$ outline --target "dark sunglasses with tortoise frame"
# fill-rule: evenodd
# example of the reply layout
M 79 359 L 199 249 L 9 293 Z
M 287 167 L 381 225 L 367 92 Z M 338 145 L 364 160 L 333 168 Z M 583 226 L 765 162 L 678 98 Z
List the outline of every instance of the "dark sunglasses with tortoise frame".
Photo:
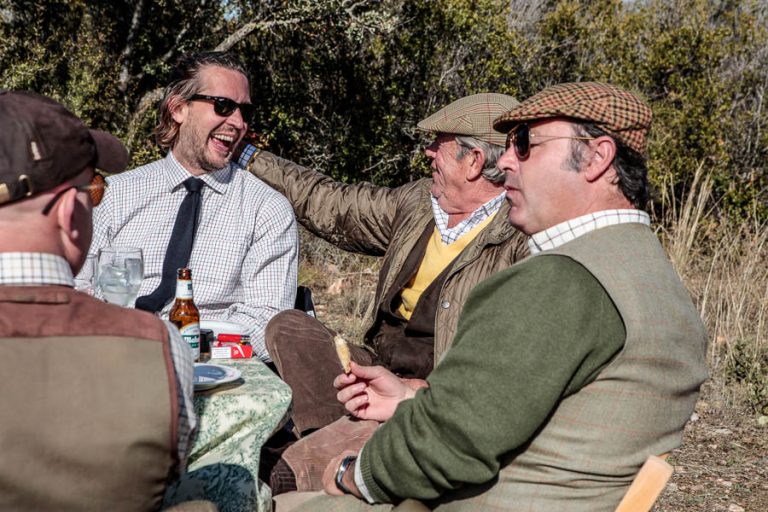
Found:
M 85 185 L 73 186 L 68 187 L 56 193 L 43 210 L 42 213 L 47 216 L 50 211 L 58 200 L 62 197 L 62 195 L 73 188 L 79 191 L 88 192 L 94 207 L 99 205 L 103 198 L 105 189 L 108 185 L 104 178 L 101 174 L 95 173 L 94 174 L 89 184 Z

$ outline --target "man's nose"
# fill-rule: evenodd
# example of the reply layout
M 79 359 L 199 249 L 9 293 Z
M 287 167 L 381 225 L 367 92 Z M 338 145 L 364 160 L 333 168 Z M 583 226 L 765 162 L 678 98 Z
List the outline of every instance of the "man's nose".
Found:
M 248 123 L 245 120 L 239 108 L 237 108 L 228 116 L 227 121 L 228 123 L 237 129 L 243 130 Z
M 425 147 L 424 152 L 425 150 L 425 155 L 430 159 L 434 159 L 436 155 L 437 147 L 437 146 L 436 142 L 433 142 L 433 143 Z
M 504 152 L 497 162 L 497 166 L 502 172 L 508 173 L 517 168 L 519 161 L 513 147 L 510 147 Z

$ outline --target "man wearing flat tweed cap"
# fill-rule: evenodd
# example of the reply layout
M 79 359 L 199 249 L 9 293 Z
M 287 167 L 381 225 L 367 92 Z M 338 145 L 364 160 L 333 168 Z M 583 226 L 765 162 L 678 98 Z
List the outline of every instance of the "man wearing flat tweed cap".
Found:
M 644 151 L 651 119 L 651 109 L 635 95 L 609 84 L 575 83 L 549 87 L 500 116 L 493 127 L 507 133 L 507 149 L 498 162 L 504 174 L 510 224 L 528 235 L 532 256 L 486 279 L 472 291 L 462 312 L 454 343 L 427 380 L 428 386 L 414 392 L 383 368 L 352 365 L 351 374 L 337 376 L 338 397 L 353 415 L 386 421 L 360 450 L 346 452 L 331 462 L 323 475 L 326 493 L 345 496 L 314 498 L 298 510 L 368 510 L 375 503 L 396 503 L 407 498 L 426 501 L 431 509 L 442 511 L 467 510 L 614 511 L 647 456 L 665 454 L 679 445 L 683 427 L 692 412 L 705 372 L 706 336 L 700 317 L 652 230 L 644 208 L 648 186 Z M 379 504 L 374 510 L 391 509 Z
M 431 179 L 422 179 L 396 188 L 376 187 L 369 183 L 345 184 L 250 146 L 242 149 L 240 164 L 288 198 L 299 220 L 309 231 L 346 250 L 382 257 L 377 290 L 362 340 L 350 340 L 353 360 L 365 365 L 380 364 L 414 387 L 425 385 L 424 380 L 447 350 L 454 335 L 459 314 L 470 290 L 481 280 L 509 266 L 527 254 L 524 237 L 507 223 L 508 207 L 504 201 L 503 178 L 495 163 L 504 150 L 505 134 L 493 131 L 493 120 L 519 103 L 513 98 L 502 94 L 482 93 L 460 98 L 418 123 L 419 129 L 435 134 L 435 139 L 425 150 L 433 171 Z M 298 310 L 280 312 L 270 321 L 266 333 L 267 348 L 280 375 L 293 389 L 293 432 L 302 438 L 276 458 L 279 448 L 263 453 L 262 478 L 270 482 L 274 495 L 291 489 L 320 490 L 322 473 L 330 459 L 347 447 L 359 446 L 379 422 L 348 421 L 343 404 L 337 402 L 333 379 L 342 369 L 333 346 L 334 333 L 317 320 Z

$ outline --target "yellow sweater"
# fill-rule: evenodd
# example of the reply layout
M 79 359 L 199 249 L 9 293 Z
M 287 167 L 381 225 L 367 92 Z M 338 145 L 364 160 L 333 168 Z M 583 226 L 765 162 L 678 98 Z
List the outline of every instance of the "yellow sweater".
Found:
M 401 304 L 398 310 L 403 317 L 409 320 L 421 295 L 426 289 L 464 249 L 493 218 L 496 214 L 493 214 L 452 243 L 447 245 L 442 241 L 439 230 L 435 227 L 418 270 L 416 274 L 401 291 Z

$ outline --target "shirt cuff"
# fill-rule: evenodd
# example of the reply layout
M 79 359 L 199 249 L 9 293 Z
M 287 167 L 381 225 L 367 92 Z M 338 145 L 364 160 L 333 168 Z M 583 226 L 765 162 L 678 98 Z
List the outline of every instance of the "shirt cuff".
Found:
M 255 155 L 255 154 L 259 152 L 258 148 L 250 144 L 246 144 L 240 154 L 238 158 L 237 164 L 243 169 L 247 169 L 250 161 Z
M 376 502 L 371 495 L 364 481 L 361 469 L 360 461 L 364 447 L 362 448 L 358 454 L 357 464 L 355 464 L 354 475 L 354 480 L 357 487 L 364 499 L 370 504 L 375 504 Z

